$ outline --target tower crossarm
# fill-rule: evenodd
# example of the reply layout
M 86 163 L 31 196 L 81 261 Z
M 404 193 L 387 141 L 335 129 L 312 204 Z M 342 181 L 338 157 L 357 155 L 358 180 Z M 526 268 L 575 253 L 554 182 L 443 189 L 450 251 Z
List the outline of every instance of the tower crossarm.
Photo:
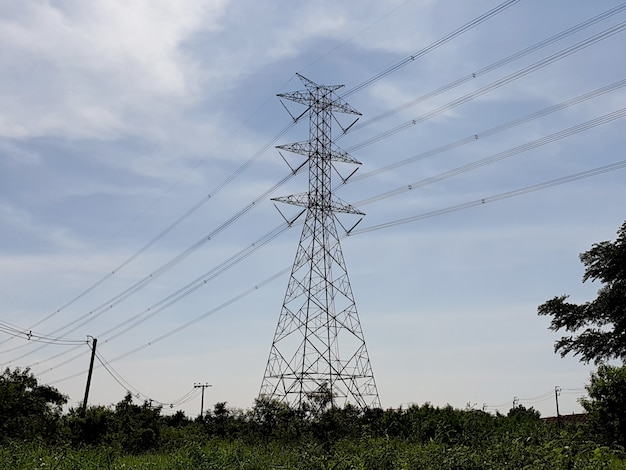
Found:
M 308 157 L 315 154 L 316 149 L 314 145 L 313 146 L 310 141 L 300 142 L 276 146 L 276 148 L 298 154 Z M 332 161 L 361 165 L 361 162 L 356 159 L 343 150 L 335 147 L 336 148 L 327 149 L 328 154 L 323 157 L 330 159 Z
M 315 108 L 323 108 L 328 111 L 334 112 L 338 112 L 360 116 L 363 114 L 361 113 L 339 98 L 337 97 L 331 97 L 322 101 L 313 96 L 308 90 L 299 91 L 286 93 L 277 94 L 278 98 L 282 98 Z
M 334 94 L 335 91 L 343 87 L 343 85 L 335 85 L 329 86 L 316 84 L 298 73 L 297 75 L 305 86 L 305 90 L 283 93 L 276 95 L 279 97 L 305 105 L 315 110 L 323 109 L 328 112 L 338 112 L 360 116 L 363 115 L 346 102 Z
M 299 73 L 295 73 L 309 91 L 313 93 L 317 90 L 323 89 L 328 91 L 333 92 L 344 87 L 345 86 L 341 84 L 337 85 L 321 85 L 316 83 L 305 77 Z
M 311 209 L 315 209 L 320 202 L 310 197 L 309 193 L 301 193 L 297 194 L 273 198 L 270 200 Z M 337 198 L 332 198 L 328 203 L 326 208 L 333 212 L 352 214 L 357 215 L 364 215 L 366 214 L 353 206 Z

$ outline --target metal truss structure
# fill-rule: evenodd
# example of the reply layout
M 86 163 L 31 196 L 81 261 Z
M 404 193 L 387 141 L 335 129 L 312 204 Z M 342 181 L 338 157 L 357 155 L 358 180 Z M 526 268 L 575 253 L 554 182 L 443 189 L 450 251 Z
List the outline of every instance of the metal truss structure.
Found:
M 336 170 L 335 163 L 361 164 L 345 152 L 333 146 L 331 135 L 331 124 L 334 112 L 361 115 L 334 93 L 344 85 L 326 86 L 316 84 L 300 75 L 305 90 L 277 95 L 280 97 L 305 105 L 309 114 L 309 141 L 281 146 L 277 148 L 306 156 L 309 170 L 309 192 L 273 199 L 277 201 L 303 207 L 306 216 L 261 388 L 260 397 L 274 399 L 299 409 L 322 409 L 349 404 L 363 408 L 380 408 L 380 402 L 342 251 L 336 225 L 338 213 L 365 215 L 354 207 L 332 196 L 331 175 Z

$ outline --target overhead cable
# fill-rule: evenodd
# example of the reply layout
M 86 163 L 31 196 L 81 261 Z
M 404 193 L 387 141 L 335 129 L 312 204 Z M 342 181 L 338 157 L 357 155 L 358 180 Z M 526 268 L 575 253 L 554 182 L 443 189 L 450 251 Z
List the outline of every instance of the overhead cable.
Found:
M 520 0 L 508 0 L 476 18 L 431 44 L 413 53 L 407 57 L 382 71 L 347 91 L 340 96 L 343 98 L 349 96 L 369 86 L 379 80 L 402 68 L 435 49 L 457 37 L 505 10 Z
M 290 268 L 285 268 L 271 276 L 249 288 L 241 292 L 228 300 L 179 326 L 141 345 L 133 349 L 121 354 L 110 360 L 110 362 L 114 362 L 147 348 L 189 327 L 203 319 L 218 312 L 255 292 L 289 272 Z M 81 371 L 49 383 L 54 384 L 61 382 L 83 375 L 87 371 Z
M 44 343 L 50 345 L 61 345 L 66 346 L 82 344 L 86 343 L 86 340 L 78 340 L 61 337 L 53 337 L 39 334 L 32 331 L 17 327 L 8 323 L 0 321 L 0 332 L 4 333 L 13 337 L 25 340 L 29 342 Z M 5 353 L 9 351 L 1 351 Z
M 454 100 L 440 107 L 430 111 L 402 124 L 363 141 L 347 149 L 348 153 L 358 150 L 387 138 L 401 131 L 412 127 L 436 116 L 468 102 L 480 96 L 531 73 L 552 63 L 566 57 L 600 41 L 604 40 L 626 29 L 626 21 L 601 32 L 574 45 L 560 51 L 550 56 L 481 88 Z
M 572 135 L 626 116 L 626 108 L 622 109 L 536 140 L 482 159 L 399 188 L 359 201 L 355 206 L 361 206 L 369 204 L 455 176 L 501 160 Z M 143 322 L 182 299 L 242 260 L 275 238 L 288 228 L 286 224 L 281 224 L 248 247 L 232 257 L 219 266 L 185 286 L 146 310 L 99 335 L 101 337 L 128 324 L 132 321 L 132 326 L 112 337 L 116 337 Z M 595 96 L 598 90 L 574 99 L 569 102 L 577 102 L 586 96 Z M 30 354 L 30 352 L 17 358 L 20 359 Z M 613 89 L 613 85 L 604 88 Z M 557 109 L 563 105 L 556 105 Z
M 273 138 L 209 193 L 190 208 L 134 254 L 98 281 L 73 298 L 62 306 L 31 326 L 33 328 L 50 319 L 94 290 L 143 253 L 201 207 L 209 200 L 228 185 L 290 130 L 304 114 L 302 114 L 277 134 Z M 424 55 L 506 9 L 520 0 L 507 0 L 498 6 L 478 17 L 432 44 L 416 52 L 402 61 L 369 79 L 348 91 L 343 96 L 351 95 L 412 62 Z
M 369 204 L 409 191 L 446 179 L 502 160 L 527 151 L 570 136 L 595 127 L 608 123 L 626 116 L 626 108 L 622 108 L 618 110 L 555 133 L 549 135 L 507 150 L 438 174 L 384 193 L 364 199 L 356 203 L 356 207 Z
M 603 13 L 578 24 L 546 39 L 497 61 L 472 73 L 447 84 L 397 107 L 366 120 L 359 121 L 344 134 L 351 133 L 357 130 L 389 117 L 399 112 L 414 106 L 438 95 L 446 91 L 450 90 L 510 63 L 533 52 L 534 52 L 599 22 L 613 16 L 626 9 L 626 2 Z
M 626 86 L 626 78 L 608 85 L 567 100 L 557 104 L 498 125 L 482 131 L 478 131 L 463 138 L 419 154 L 364 173 L 356 174 L 346 182 L 341 184 L 350 184 L 401 167 L 462 146 L 496 134 L 520 125 L 556 112 Z
M 295 121 L 288 125 L 238 168 L 218 185 L 208 194 L 197 202 L 146 244 L 123 262 L 96 282 L 71 299 L 60 307 L 32 325 L 31 329 L 36 327 L 48 320 L 75 303 L 101 285 L 137 258 L 181 223 L 221 191 L 249 167 L 295 125 Z M 246 211 L 239 213 L 235 217 L 241 217 Z M 227 221 L 225 224 L 229 225 L 235 220 L 231 219 L 231 221 Z M 287 179 L 294 175 L 289 174 L 286 178 Z M 183 258 L 188 255 L 182 254 Z
M 621 169 L 626 167 L 626 159 L 622 161 L 588 170 L 527 187 L 492 196 L 427 213 L 374 226 L 359 230 L 355 230 L 344 237 L 357 235 L 394 226 L 455 212 L 488 203 L 502 200 L 542 190 Z M 221 304 L 177 327 L 133 349 L 119 355 L 109 362 L 114 362 L 147 348 L 187 328 L 205 318 L 218 312 L 244 298 L 280 277 L 289 272 L 289 266 L 252 287 L 244 291 Z M 87 370 L 84 370 L 51 382 L 52 385 L 83 375 Z
M 291 227 L 287 224 L 281 224 L 272 230 L 210 270 L 166 297 L 151 306 L 108 329 L 96 335 L 100 340 L 100 344 L 104 344 L 124 334 L 180 301 L 197 290 L 208 285 L 213 280 L 272 241 Z M 33 366 L 42 364 L 58 358 L 75 350 L 71 349 L 63 353 L 50 356 L 33 364 Z M 80 353 L 61 363 L 64 365 L 82 356 Z M 26 357 L 33 352 L 29 352 L 17 358 L 10 362 Z M 122 330 L 111 336 L 106 336 L 117 330 Z M 50 367 L 47 371 L 54 370 Z
M 460 204 L 410 217 L 400 219 L 352 231 L 350 236 L 388 228 L 454 212 L 463 210 L 493 202 L 499 201 L 526 194 L 546 189 L 563 184 L 572 182 L 625 168 L 626 168 L 626 160 L 617 162 L 567 176 L 551 180 L 543 183 L 537 184 L 495 195 Z
M 173 401 L 165 402 L 157 400 L 142 392 L 131 384 L 117 371 L 113 367 L 102 355 L 100 352 L 96 352 L 96 357 L 102 366 L 117 383 L 123 388 L 137 398 L 142 399 L 151 404 L 155 403 L 162 406 L 168 406 L 171 408 L 180 406 L 194 399 L 200 392 L 199 390 L 193 388 L 182 396 Z
M 152 272 L 118 294 L 102 303 L 97 307 L 84 314 L 70 322 L 54 330 L 51 335 L 64 331 L 64 334 L 69 334 L 79 329 L 83 326 L 96 319 L 106 312 L 108 312 L 125 300 L 142 289 L 202 247 L 265 199 L 292 178 L 299 170 L 301 167 L 286 175 L 283 179 L 259 196 L 253 201 L 232 216 L 207 235 L 204 236 L 184 251 L 168 261 Z M 18 360 L 42 349 L 44 345 L 14 359 Z

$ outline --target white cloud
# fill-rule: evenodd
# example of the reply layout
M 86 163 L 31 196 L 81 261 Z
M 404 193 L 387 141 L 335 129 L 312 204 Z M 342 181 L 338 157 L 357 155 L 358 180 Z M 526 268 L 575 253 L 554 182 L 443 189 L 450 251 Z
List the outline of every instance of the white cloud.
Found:
M 12 161 L 6 163 L 12 166 L 33 166 L 38 164 L 41 160 L 40 156 L 36 153 L 21 148 L 14 143 L 8 140 L 0 140 L 0 156 L 6 157 Z
M 31 238 L 35 240 L 36 245 L 49 244 L 61 249 L 78 250 L 84 248 L 84 244 L 72 234 L 68 228 L 58 225 L 49 225 L 36 220 L 27 212 L 11 206 L 7 204 L 0 204 L 0 225 L 10 229 L 11 232 L 16 233 L 19 238 Z
M 173 3 L 166 1 L 95 1 L 87 3 L 73 0 L 57 3 L 26 1 L 13 4 L 0 24 L 0 39 L 6 52 L 0 56 L 0 62 L 5 72 L 0 80 L 1 111 L 0 118 L 0 136 L 21 138 L 52 135 L 85 138 L 105 138 L 134 131 L 154 114 L 170 113 L 190 100 L 198 86 L 194 63 L 181 47 L 190 34 L 200 29 L 216 30 L 226 2 L 206 2 L 191 0 Z

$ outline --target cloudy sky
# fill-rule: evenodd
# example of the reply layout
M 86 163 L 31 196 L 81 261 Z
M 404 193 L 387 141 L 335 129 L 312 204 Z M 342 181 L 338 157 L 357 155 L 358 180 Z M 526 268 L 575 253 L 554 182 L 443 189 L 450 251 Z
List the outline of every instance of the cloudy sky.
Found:
M 193 390 L 194 383 L 210 383 L 204 403 L 249 408 L 257 396 L 300 233 L 297 225 L 265 243 L 266 237 L 284 221 L 268 198 L 302 192 L 307 188 L 306 173 L 288 179 L 289 168 L 273 146 L 308 139 L 306 120 L 296 125 L 275 94 L 303 89 L 297 72 L 320 84 L 346 86 L 337 92 L 364 116 L 343 136 L 340 127 L 352 124 L 349 115 L 332 122 L 337 144 L 363 163 L 350 182 L 336 193 L 368 214 L 342 246 L 383 407 L 426 402 L 507 411 L 515 398 L 547 415 L 554 414 L 554 386 L 562 387 L 561 412 L 573 413 L 593 366 L 554 354 L 549 319 L 536 316 L 537 306 L 556 295 L 569 294 L 575 303 L 592 299 L 599 285 L 581 283 L 583 268 L 577 257 L 595 242 L 614 239 L 625 216 L 624 143 L 626 7 L 618 1 L 391 0 L 268 2 L 241 0 L 0 0 L 0 361 L 3 367 L 30 367 L 37 376 L 69 395 L 72 407 L 81 403 L 89 360 L 88 335 L 99 340 L 90 403 L 117 403 L 129 387 L 138 396 L 169 404 Z M 197 413 L 201 402 L 198 396 L 176 409 Z M 297 103 L 284 103 L 294 117 L 304 111 Z M 284 154 L 289 164 L 299 166 L 302 157 Z M 501 10 L 461 29 L 501 4 Z M 341 218 L 348 228 L 357 220 Z

